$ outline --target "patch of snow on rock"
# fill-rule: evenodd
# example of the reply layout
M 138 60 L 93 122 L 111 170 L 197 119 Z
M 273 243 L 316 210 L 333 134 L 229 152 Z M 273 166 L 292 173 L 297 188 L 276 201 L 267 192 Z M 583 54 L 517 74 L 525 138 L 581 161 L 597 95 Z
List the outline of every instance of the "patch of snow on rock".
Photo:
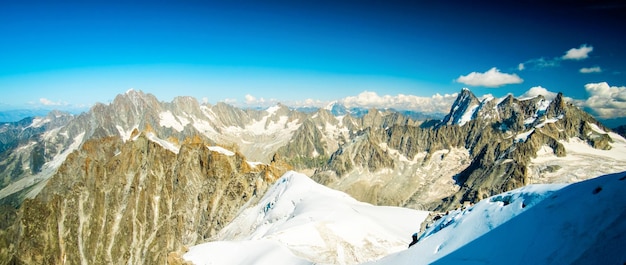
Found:
M 159 113 L 159 114 L 160 121 L 159 122 L 160 126 L 165 127 L 172 128 L 179 132 L 183 131 L 184 127 L 190 122 L 186 119 L 184 119 L 179 121 L 180 116 L 178 120 L 169 110 L 164 112 Z
M 217 152 L 227 156 L 231 156 L 235 155 L 235 153 L 222 147 L 218 146 L 207 146 L 208 149 L 214 152 Z
M 178 154 L 180 148 L 173 143 L 170 142 L 162 139 L 156 136 L 154 133 L 150 132 L 146 135 L 148 139 L 158 144 L 168 150 L 174 153 Z

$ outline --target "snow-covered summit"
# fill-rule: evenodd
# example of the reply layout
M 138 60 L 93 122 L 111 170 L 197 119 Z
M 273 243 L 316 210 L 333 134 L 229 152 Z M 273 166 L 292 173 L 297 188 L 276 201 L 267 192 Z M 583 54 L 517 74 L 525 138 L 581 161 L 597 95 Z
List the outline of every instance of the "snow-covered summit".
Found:
M 626 172 L 603 176 L 570 185 L 531 185 L 488 198 L 467 209 L 454 211 L 440 219 L 428 228 L 418 243 L 407 250 L 387 257 L 372 264 L 623 264 L 626 260 L 626 254 L 623 250 L 623 244 L 626 240 L 626 196 L 622 196 L 626 190 Z
M 304 174 L 289 172 L 282 177 L 268 190 L 263 198 L 255 205 L 243 210 L 231 223 L 221 230 L 216 241 L 194 246 L 183 258 L 196 264 L 243 264 L 254 259 L 256 264 L 355 264 L 379 258 L 388 254 L 405 249 L 410 241 L 410 236 L 426 217 L 426 212 L 394 207 L 375 206 L 357 201 L 344 193 L 330 189 L 314 182 Z

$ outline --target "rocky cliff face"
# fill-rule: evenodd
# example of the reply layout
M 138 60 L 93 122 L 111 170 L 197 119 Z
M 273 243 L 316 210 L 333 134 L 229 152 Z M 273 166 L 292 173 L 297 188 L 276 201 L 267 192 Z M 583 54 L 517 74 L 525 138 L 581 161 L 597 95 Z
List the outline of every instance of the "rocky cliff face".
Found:
M 34 118 L 27 118 L 17 122 L 0 125 L 0 205 L 10 205 L 17 208 L 30 191 L 31 182 L 37 182 L 33 176 L 47 174 L 45 164 L 63 153 L 65 146 L 70 146 L 72 142 L 69 138 L 62 135 L 56 139 L 52 139 L 55 134 L 64 126 L 74 118 L 71 114 L 56 111 L 52 111 L 47 116 Z
M 26 198 L 32 198 L 43 188 L 45 181 L 50 178 L 69 154 L 90 139 L 118 136 L 124 140 L 130 139 L 133 130 L 150 131 L 157 137 L 177 147 L 185 138 L 198 137 L 212 144 L 219 143 L 237 150 L 253 161 L 269 163 L 277 153 L 298 169 L 311 172 L 327 161 L 330 155 L 359 131 L 369 127 L 382 128 L 395 124 L 410 125 L 416 122 L 396 112 L 375 110 L 359 111 L 357 116 L 347 115 L 336 116 L 324 108 L 313 112 L 300 112 L 279 104 L 264 110 L 241 109 L 222 103 L 214 105 L 202 104 L 192 97 L 177 97 L 171 102 L 160 102 L 155 96 L 138 91 L 130 90 L 119 95 L 109 104 L 96 104 L 89 111 L 76 116 L 53 114 L 47 118 L 29 119 L 20 124 L 5 125 L 0 133 L 0 149 L 5 149 L 0 155 L 7 158 L 0 162 L 0 204 L 12 204 L 15 208 Z
M 118 96 L 111 104 L 97 104 L 89 112 L 76 116 L 54 113 L 44 118 L 31 119 L 0 126 L 0 261 L 34 264 L 67 263 L 152 263 L 177 262 L 175 253 L 183 247 L 208 240 L 235 215 L 238 209 L 262 195 L 268 185 L 291 165 L 312 174 L 315 180 L 333 188 L 347 192 L 357 199 L 381 205 L 404 206 L 419 209 L 443 210 L 457 207 L 461 202 L 474 202 L 491 195 L 536 182 L 574 181 L 626 169 L 626 140 L 609 131 L 587 114 L 566 101 L 560 93 L 554 100 L 538 97 L 529 99 L 477 97 L 468 90 L 461 91 L 449 114 L 442 120 L 421 123 L 404 114 L 389 110 L 350 110 L 337 106 L 302 113 L 279 104 L 264 110 L 245 110 L 221 103 L 215 105 L 201 104 L 191 97 L 179 97 L 168 103 L 158 101 L 154 96 L 133 90 Z M 576 163 L 575 173 L 562 162 Z M 584 160 L 572 159 L 576 154 Z
M 468 90 L 463 90 L 448 114 L 441 122 L 431 127 L 426 126 L 418 127 L 395 123 L 388 127 L 365 130 L 360 137 L 368 139 L 368 146 L 354 139 L 334 153 L 326 164 L 316 172 L 313 178 L 320 182 L 375 204 L 386 204 L 440 210 L 454 208 L 464 201 L 475 202 L 486 197 L 528 184 L 531 177 L 538 178 L 543 172 L 529 172 L 531 161 L 542 148 L 549 150 L 556 157 L 565 157 L 567 153 L 564 143 L 577 139 L 596 149 L 603 150 L 611 149 L 612 138 L 604 127 L 589 115 L 563 99 L 562 93 L 552 100 L 539 97 L 521 100 L 510 96 L 497 100 L 488 97 L 480 101 Z M 381 154 L 375 159 L 353 159 L 363 154 Z M 623 158 L 616 166 L 623 167 L 626 163 Z M 396 187 L 395 192 L 389 189 L 390 185 Z M 455 159 L 446 159 L 451 155 Z
M 125 143 L 120 137 L 108 137 L 85 142 L 81 148 L 71 154 L 43 189 L 35 198 L 26 200 L 16 216 L 16 222 L 3 231 L 1 260 L 29 264 L 163 264 L 177 256 L 169 253 L 178 251 L 183 247 L 205 241 L 210 238 L 233 218 L 241 206 L 259 197 L 272 182 L 284 173 L 285 168 L 262 164 L 250 163 L 240 154 L 212 146 L 198 138 L 185 140 L 177 153 L 163 147 L 146 134 L 137 135 L 135 130 L 135 135 Z

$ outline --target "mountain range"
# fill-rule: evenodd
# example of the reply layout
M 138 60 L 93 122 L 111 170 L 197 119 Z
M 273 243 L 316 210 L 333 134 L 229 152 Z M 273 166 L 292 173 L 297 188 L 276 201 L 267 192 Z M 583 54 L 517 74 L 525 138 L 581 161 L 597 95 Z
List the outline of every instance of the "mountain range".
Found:
M 350 198 L 345 206 L 371 217 L 378 214 L 394 216 L 393 210 L 367 210 L 370 206 L 356 206 L 354 199 L 375 205 L 442 212 L 454 210 L 530 184 L 578 182 L 605 174 L 626 171 L 626 140 L 572 104 L 560 93 L 555 98 L 476 97 L 470 90 L 462 89 L 448 114 L 440 119 L 389 109 L 349 109 L 337 104 L 315 110 L 302 111 L 279 104 L 266 109 L 240 109 L 227 104 L 201 104 L 192 97 L 177 97 L 171 102 L 162 102 L 152 95 L 133 90 L 117 96 L 110 104 L 96 104 L 87 112 L 76 115 L 59 112 L 0 125 L 0 206 L 3 210 L 0 225 L 0 260 L 24 264 L 155 263 L 184 263 L 186 247 L 209 241 L 263 238 L 265 243 L 249 243 L 262 248 L 272 248 L 290 240 L 279 232 L 289 230 L 289 221 L 297 215 L 297 207 L 260 223 L 266 217 L 244 218 L 270 205 L 266 211 L 273 209 L 267 196 L 280 189 L 280 181 L 295 182 L 316 188 L 314 181 L 337 191 L 320 193 L 346 192 Z M 315 263 L 353 263 L 371 260 L 398 250 L 402 232 L 378 229 L 367 247 L 355 247 L 354 234 L 319 233 L 336 238 L 330 241 L 353 253 L 328 252 L 324 255 L 310 251 L 311 243 L 300 249 L 289 244 L 279 252 L 297 253 L 293 260 L 309 262 L 315 257 L 327 257 Z M 340 224 L 324 225 L 324 219 L 312 214 L 310 222 L 291 223 L 296 226 L 315 227 L 319 231 Z M 286 204 L 315 210 L 318 206 L 306 207 L 308 198 L 292 195 Z M 360 257 L 375 246 L 385 249 L 370 257 Z M 378 226 L 391 221 L 374 218 Z M 366 218 L 345 215 L 346 220 Z M 411 227 L 419 227 L 420 221 L 412 221 Z M 232 227 L 250 227 L 243 232 Z M 318 200 L 344 200 L 316 197 L 311 195 Z M 424 212 L 412 212 L 407 215 L 418 216 Z M 294 173 L 288 170 L 295 170 L 311 177 Z M 270 230 L 259 232 L 261 225 Z

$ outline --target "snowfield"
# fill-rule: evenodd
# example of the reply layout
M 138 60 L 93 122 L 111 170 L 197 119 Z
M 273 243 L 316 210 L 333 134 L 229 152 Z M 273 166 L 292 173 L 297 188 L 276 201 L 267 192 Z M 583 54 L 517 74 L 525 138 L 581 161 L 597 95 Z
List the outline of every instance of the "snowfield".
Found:
M 572 184 L 535 184 L 488 198 L 470 207 L 450 212 L 429 226 L 414 246 L 407 248 L 411 235 L 418 230 L 427 213 L 401 208 L 374 206 L 356 201 L 347 195 L 317 184 L 304 175 L 289 171 L 271 188 L 258 204 L 243 210 L 237 218 L 220 232 L 217 241 L 194 246 L 182 257 L 196 264 L 358 264 L 469 264 L 624 264 L 626 257 L 623 244 L 626 240 L 626 172 L 611 174 Z
M 391 255 L 370 264 L 564 264 L 624 264 L 626 257 L 623 244 L 626 240 L 626 172 L 603 176 L 566 186 L 542 184 L 531 185 L 486 199 L 467 209 L 455 211 L 440 219 L 431 226 L 417 244 L 405 251 Z
M 305 175 L 294 172 L 288 172 L 276 182 L 257 204 L 244 210 L 230 224 L 220 231 L 216 242 L 211 242 L 191 247 L 183 258 L 196 264 L 356 264 L 377 259 L 392 253 L 406 249 L 411 240 L 411 236 L 426 217 L 428 212 L 395 207 L 375 206 L 357 201 L 344 193 L 330 189 L 315 182 Z

